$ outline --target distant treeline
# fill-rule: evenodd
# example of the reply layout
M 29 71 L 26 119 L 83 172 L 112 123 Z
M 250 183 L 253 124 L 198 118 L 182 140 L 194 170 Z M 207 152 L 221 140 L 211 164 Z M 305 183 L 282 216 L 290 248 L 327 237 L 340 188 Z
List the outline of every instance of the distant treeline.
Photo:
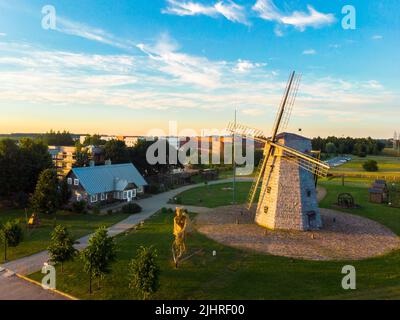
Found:
M 312 146 L 314 150 L 319 150 L 323 153 L 332 154 L 351 154 L 363 157 L 367 155 L 375 155 L 380 154 L 385 147 L 386 147 L 386 143 L 383 141 L 370 138 L 350 138 L 352 137 L 340 138 L 332 136 L 331 137 L 323 138 L 319 137 L 312 139 Z
M 23 139 L 27 138 L 35 140 L 42 140 L 45 144 L 49 145 L 66 146 L 73 146 L 75 143 L 75 139 L 79 139 L 79 135 L 69 133 L 68 131 L 55 131 L 51 130 L 45 133 L 18 133 L 4 134 L 0 134 L 0 139 L 10 139 L 20 141 Z

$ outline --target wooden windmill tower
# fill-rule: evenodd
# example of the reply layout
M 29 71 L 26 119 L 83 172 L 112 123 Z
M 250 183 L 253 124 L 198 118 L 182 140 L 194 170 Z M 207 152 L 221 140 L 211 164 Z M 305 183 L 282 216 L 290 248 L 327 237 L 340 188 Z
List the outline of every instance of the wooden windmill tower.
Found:
M 228 130 L 237 135 L 263 142 L 265 143 L 263 158 L 256 169 L 256 177 L 250 190 L 247 207 L 251 208 L 260 186 L 261 188 L 256 211 L 255 221 L 260 225 L 270 229 L 299 230 L 314 230 L 323 227 L 319 212 L 316 193 L 316 178 L 327 176 L 329 165 L 314 157 L 310 139 L 295 134 L 278 132 L 286 127 L 296 98 L 301 77 L 293 72 L 289 78 L 270 139 L 265 137 L 262 131 L 233 123 L 228 125 Z

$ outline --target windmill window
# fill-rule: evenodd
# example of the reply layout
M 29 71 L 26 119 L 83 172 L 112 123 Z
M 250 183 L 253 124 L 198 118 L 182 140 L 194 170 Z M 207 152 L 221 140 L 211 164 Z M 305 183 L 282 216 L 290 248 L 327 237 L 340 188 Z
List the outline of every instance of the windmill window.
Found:
M 268 206 L 265 206 L 264 209 L 264 213 L 268 213 L 268 208 L 269 210 Z
M 311 197 L 311 191 L 309 190 L 307 190 L 307 197 Z
M 271 193 L 271 187 L 267 187 L 267 193 Z

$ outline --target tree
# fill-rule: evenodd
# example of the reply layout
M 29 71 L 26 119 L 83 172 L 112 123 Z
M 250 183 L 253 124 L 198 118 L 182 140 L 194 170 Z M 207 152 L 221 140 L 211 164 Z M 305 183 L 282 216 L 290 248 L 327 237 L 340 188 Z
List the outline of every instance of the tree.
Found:
M 89 276 L 89 292 L 92 293 L 92 280 L 96 278 L 100 281 L 103 277 L 111 271 L 111 264 L 116 258 L 116 248 L 115 243 L 113 238 L 107 235 L 107 231 L 105 227 L 101 227 L 96 231 L 94 235 L 90 237 L 88 246 L 81 252 L 81 258 L 83 262 L 84 266 L 84 270 Z
M 35 141 L 31 139 L 21 139 L 19 146 L 15 140 L 8 139 L 0 140 L 0 195 L 1 195 L 9 199 L 17 193 L 25 193 L 26 195 L 34 191 L 36 182 L 40 173 L 45 169 L 51 168 L 52 162 L 47 146 L 40 141 Z
M 49 169 L 45 169 L 40 175 L 36 187 L 35 191 L 31 199 L 31 206 L 32 210 L 38 213 L 53 214 L 56 212 L 59 206 L 59 191 L 58 180 L 57 175 L 55 170 Z
M 368 160 L 364 162 L 363 166 L 364 170 L 371 172 L 375 172 L 379 170 L 378 165 L 376 161 L 374 160 Z
M 67 181 L 64 177 L 59 183 L 58 192 L 58 203 L 59 207 L 62 207 L 68 204 L 69 200 L 71 196 L 71 192 L 68 185 Z
M 101 136 L 99 134 L 95 134 L 91 136 L 91 135 L 86 136 L 84 141 L 83 144 L 85 146 L 93 145 L 94 146 L 104 145 L 106 142 L 105 140 L 101 140 Z
M 336 145 L 334 143 L 330 142 L 326 144 L 325 149 L 326 153 L 331 154 L 335 154 L 337 149 L 336 150 Z
M 117 164 L 119 163 L 123 163 L 128 162 L 128 159 L 127 148 L 124 141 L 115 140 L 111 140 L 111 141 L 106 142 L 105 147 L 104 145 L 105 157 L 106 159 L 110 159 L 112 162 Z
M 1 236 L 4 246 L 4 259 L 6 262 L 7 258 L 7 247 L 17 247 L 22 240 L 23 236 L 23 231 L 19 223 L 19 220 L 15 220 L 13 221 L 9 221 L 5 223 L 1 229 Z
M 63 266 L 64 262 L 73 260 L 75 255 L 77 251 L 74 247 L 74 242 L 65 226 L 57 225 L 51 235 L 51 243 L 48 249 L 51 261 L 55 263 L 61 263 L 61 272 L 63 272 Z
M 43 135 L 42 139 L 44 143 L 48 145 L 61 146 L 72 146 L 74 145 L 74 141 L 70 133 L 69 132 L 64 130 L 63 132 L 50 130 L 50 131 Z
M 129 268 L 129 288 L 134 290 L 143 297 L 144 300 L 147 299 L 158 290 L 159 286 L 159 279 L 160 269 L 156 261 L 157 255 L 157 251 L 151 247 L 148 248 L 141 246 L 137 251 L 136 257 L 130 261 Z

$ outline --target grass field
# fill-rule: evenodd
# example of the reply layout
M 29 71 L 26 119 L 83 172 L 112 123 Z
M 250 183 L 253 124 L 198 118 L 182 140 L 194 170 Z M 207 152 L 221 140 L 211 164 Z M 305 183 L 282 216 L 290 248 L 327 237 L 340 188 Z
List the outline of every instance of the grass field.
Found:
M 182 193 L 177 196 L 181 199 L 182 204 L 187 205 L 199 206 L 208 207 L 212 208 L 220 206 L 228 205 L 232 204 L 233 196 L 232 183 L 225 183 L 223 184 L 217 184 L 199 187 L 191 189 Z M 243 203 L 247 200 L 247 196 L 252 182 L 236 182 L 236 203 Z
M 0 209 L 0 224 L 12 219 L 20 219 L 24 232 L 24 239 L 18 247 L 14 248 L 9 248 L 7 252 L 8 260 L 12 260 L 36 253 L 41 251 L 47 249 L 50 239 L 50 235 L 53 230 L 55 221 L 53 217 L 42 215 L 40 216 L 41 224 L 39 228 L 28 230 L 26 228 L 26 220 L 24 210 L 10 210 Z M 76 240 L 77 239 L 91 233 L 96 229 L 102 225 L 109 226 L 127 217 L 127 214 L 117 214 L 101 216 L 86 214 L 76 214 L 69 212 L 59 212 L 57 215 L 57 223 L 66 226 Z M 0 246 L 0 263 L 4 263 L 4 250 L 3 246 Z
M 378 176 L 387 177 L 388 180 L 393 177 L 400 178 L 400 157 L 386 156 L 370 156 L 363 158 L 352 156 L 353 159 L 345 164 L 331 169 L 330 172 L 337 175 L 344 174 L 347 176 L 367 176 L 372 178 Z M 363 169 L 362 164 L 368 160 L 373 160 L 377 161 L 379 169 L 377 172 L 368 172 Z
M 65 273 L 61 275 L 59 267 L 57 281 L 58 289 L 83 299 L 134 299 L 138 297 L 128 289 L 127 268 L 129 261 L 135 254 L 137 248 L 141 245 L 147 246 L 154 245 L 160 254 L 158 260 L 162 271 L 160 291 L 151 298 L 158 299 L 336 299 L 400 299 L 400 250 L 381 257 L 361 261 L 343 262 L 321 262 L 297 260 L 243 251 L 221 245 L 195 232 L 186 240 L 190 253 L 202 248 L 203 253 L 185 261 L 179 269 L 173 269 L 170 247 L 173 239 L 171 232 L 173 215 L 158 213 L 145 223 L 143 228 L 117 237 L 118 250 L 118 260 L 113 266 L 113 272 L 103 280 L 100 288 L 91 295 L 88 294 L 88 280 L 79 261 L 66 264 Z M 400 209 L 389 208 L 383 205 L 370 204 L 366 202 L 366 187 L 358 186 L 349 186 L 341 187 L 332 181 L 322 183 L 329 195 L 322 201 L 321 206 L 329 208 L 335 202 L 338 192 L 351 192 L 362 207 L 350 212 L 379 221 L 400 235 Z M 357 271 L 357 291 L 346 291 L 341 288 L 341 268 L 346 264 L 354 265 Z M 226 204 L 230 202 L 230 194 L 219 191 L 219 203 Z M 42 276 L 39 272 L 31 276 L 39 281 Z M 217 252 L 216 257 L 211 256 L 213 249 Z M 248 184 L 241 184 L 243 191 Z M 204 186 L 202 192 L 207 192 Z

